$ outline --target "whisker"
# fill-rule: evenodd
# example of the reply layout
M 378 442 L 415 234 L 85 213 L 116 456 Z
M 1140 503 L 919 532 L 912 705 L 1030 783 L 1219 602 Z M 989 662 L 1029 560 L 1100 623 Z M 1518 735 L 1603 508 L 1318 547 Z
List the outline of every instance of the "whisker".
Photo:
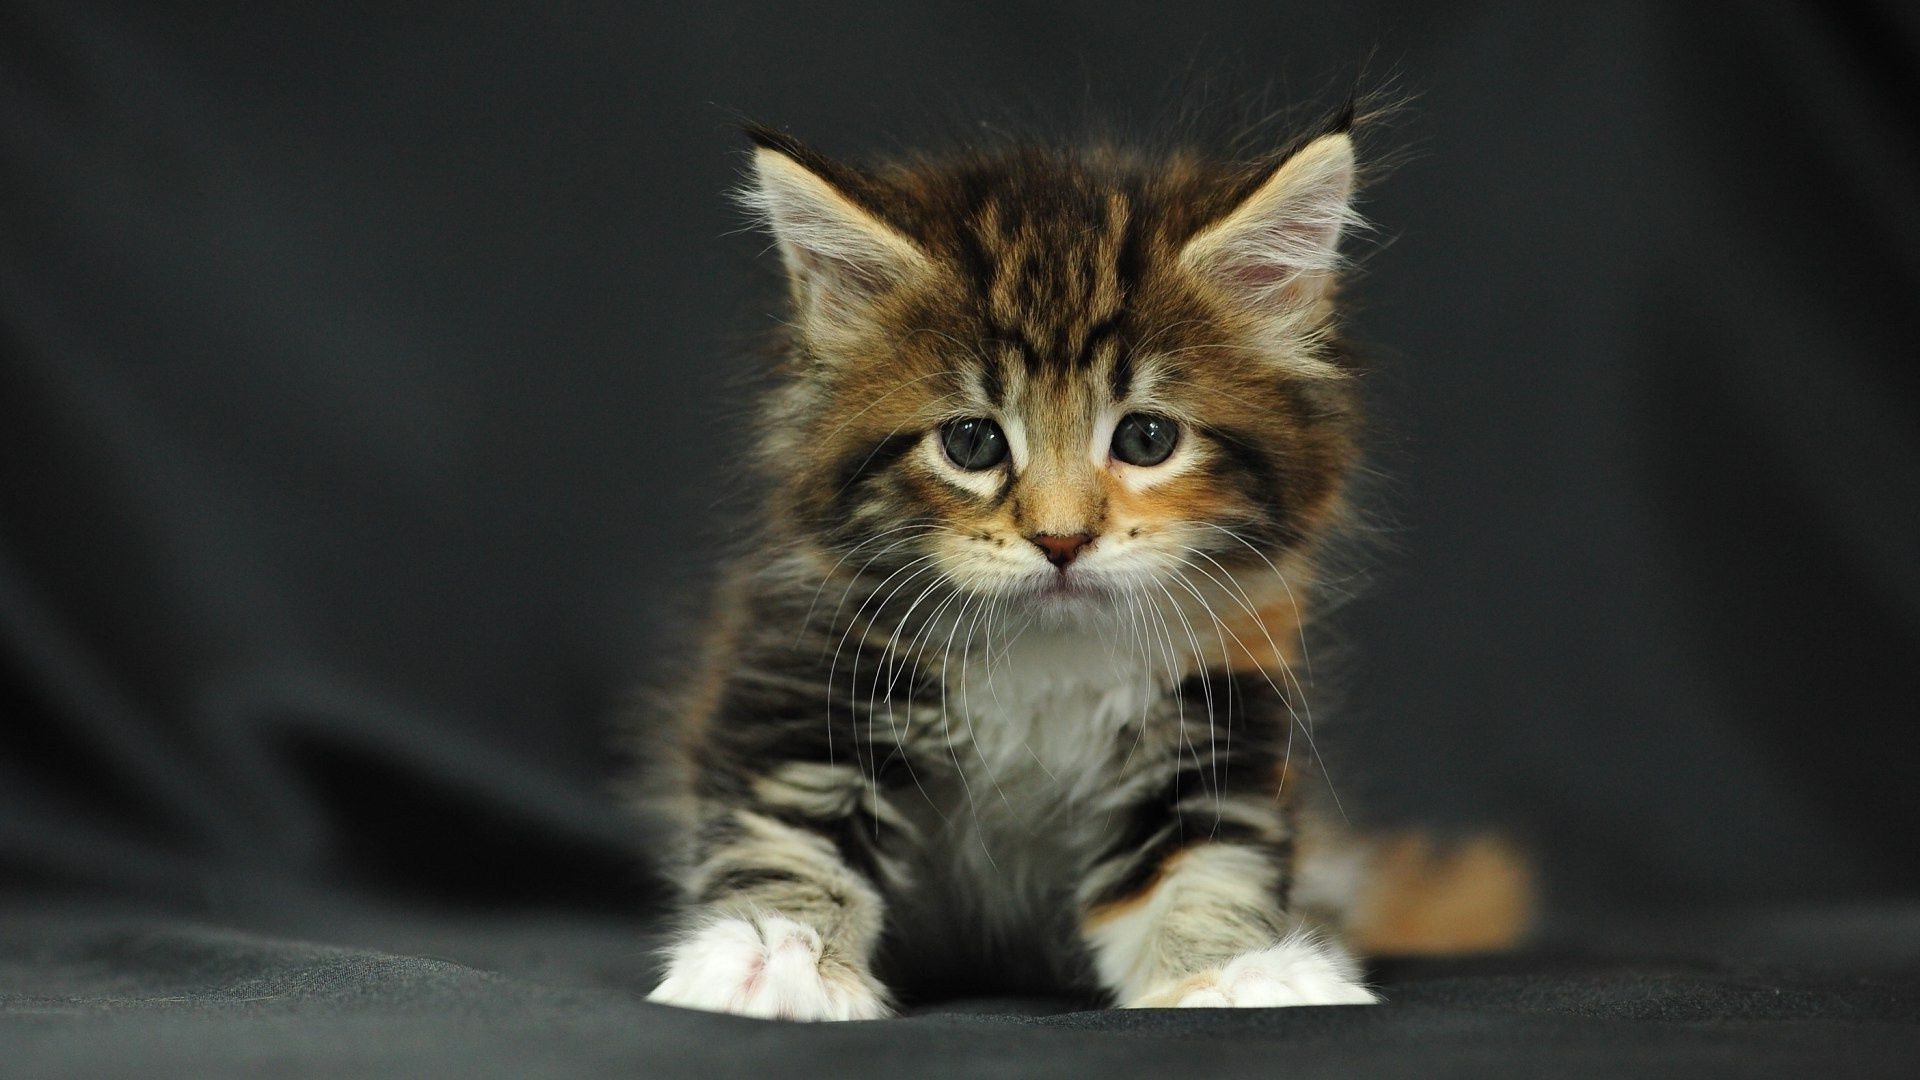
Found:
M 1217 762 L 1212 751 L 1216 740 L 1214 717 L 1214 703 L 1211 681 L 1202 674 L 1201 683 L 1208 728 L 1208 760 L 1204 764 L 1212 767 L 1212 786 L 1216 801 L 1217 815 L 1220 811 L 1221 789 Z M 1169 605 L 1180 622 L 1192 648 L 1196 664 L 1203 656 L 1203 651 L 1189 621 L 1177 601 L 1161 582 L 1155 580 L 1153 584 L 1167 599 Z M 1173 693 L 1180 694 L 1177 686 Z
M 804 633 L 817 607 L 819 598 L 825 587 L 842 565 L 863 547 L 889 536 L 908 530 L 919 530 L 926 532 L 948 530 L 947 526 L 931 523 L 924 524 L 914 523 L 885 530 L 868 537 L 849 547 L 840 557 L 822 576 L 820 584 L 813 592 L 808 608 L 796 632 L 795 643 L 797 644 Z M 878 558 L 893 549 L 889 548 L 874 557 Z M 872 558 L 862 568 L 871 564 Z M 854 576 L 857 581 L 859 571 Z
M 1322 777 L 1338 812 L 1346 819 L 1346 813 L 1335 788 L 1324 758 L 1319 751 L 1310 723 L 1303 720 L 1292 704 L 1290 695 L 1281 689 L 1262 665 L 1254 664 L 1255 668 L 1287 709 L 1292 716 L 1282 770 L 1290 763 L 1292 731 L 1297 727 L 1305 737 L 1311 754 L 1320 765 Z M 1298 679 L 1293 676 L 1290 666 L 1268 635 L 1267 639 L 1274 656 L 1281 664 L 1283 677 L 1294 686 L 1303 707 L 1307 707 L 1305 692 Z M 1229 626 L 1224 628 L 1229 636 L 1234 637 L 1236 644 L 1251 656 L 1251 652 Z M 1248 608 L 1249 615 L 1265 634 L 1264 624 L 1253 609 Z M 1186 563 L 1203 574 L 1207 571 L 1194 564 Z
M 929 554 L 921 556 L 887 575 L 862 602 L 852 615 L 834 650 L 827 675 L 826 696 L 828 731 L 831 736 L 836 677 L 839 657 L 853 631 L 861 626 L 860 618 L 877 599 L 876 615 L 907 584 L 929 569 L 938 569 L 927 565 L 936 556 Z M 872 718 L 869 713 L 867 729 L 869 751 L 867 758 L 872 764 L 872 787 L 876 797 L 878 793 L 878 763 L 873 741 Z M 859 652 L 857 648 L 849 678 L 849 690 L 857 695 Z M 880 592 L 889 581 L 910 569 L 911 573 L 884 598 L 880 600 Z M 859 720 L 855 707 L 858 698 L 849 696 L 848 717 L 857 735 Z M 857 737 L 855 748 L 858 757 L 859 748 Z
M 1285 575 L 1267 554 L 1235 531 L 1215 523 L 1203 521 L 1191 521 L 1190 523 L 1216 529 L 1244 546 L 1266 564 L 1281 584 L 1294 608 L 1296 626 L 1302 650 L 1302 658 L 1311 676 L 1311 664 L 1305 631 L 1305 622 L 1297 600 Z
M 906 750 L 905 738 L 898 726 L 895 716 L 893 692 L 897 685 L 899 668 L 895 647 L 913 612 L 923 600 L 942 584 L 940 575 L 936 574 L 933 580 L 921 590 L 905 613 L 901 615 L 891 637 L 883 648 L 869 695 L 868 714 L 871 718 L 876 712 L 875 704 L 881 678 L 888 677 L 886 708 L 888 725 L 894 748 L 886 760 L 875 767 L 876 783 L 879 770 L 896 756 L 900 757 L 915 785 L 926 795 L 925 789 L 912 765 L 911 755 Z
M 899 539 L 882 551 L 869 558 L 850 578 L 829 619 L 829 628 L 838 624 L 840 615 L 846 601 L 865 579 L 866 571 L 872 564 L 893 551 L 912 543 L 922 537 L 916 535 Z M 884 577 L 879 585 L 875 586 L 876 590 L 886 583 Z M 911 560 L 906 566 L 920 560 Z M 931 552 L 921 558 L 931 557 Z
M 1232 695 L 1234 681 L 1230 678 L 1225 681 L 1229 699 L 1225 715 L 1226 734 L 1224 744 L 1218 747 L 1218 756 L 1210 755 L 1215 768 L 1216 814 L 1214 829 L 1216 833 L 1224 810 L 1224 790 L 1219 774 L 1221 768 L 1227 768 L 1230 773 L 1233 730 Z M 1213 623 L 1223 656 L 1227 654 L 1225 626 L 1210 604 L 1184 574 L 1176 570 L 1173 575 L 1175 581 L 1193 595 L 1203 611 Z M 1211 719 L 1212 699 L 1209 693 L 1208 704 Z M 1210 686 L 1211 679 L 1205 684 Z M 1212 734 L 1210 721 L 1210 739 Z
M 1160 632 L 1159 639 L 1156 643 L 1161 645 L 1167 673 L 1169 690 L 1172 694 L 1175 710 L 1175 729 L 1180 741 L 1191 751 L 1196 768 L 1202 767 L 1197 748 L 1192 742 L 1185 720 L 1183 696 L 1177 693 L 1179 679 L 1176 669 L 1171 633 L 1164 615 L 1151 595 L 1143 592 L 1142 597 L 1147 603 Z M 1184 820 L 1180 807 L 1180 801 L 1176 789 L 1174 803 L 1177 825 L 1184 833 Z
M 1131 653 L 1139 658 L 1143 685 L 1141 696 L 1141 713 L 1136 730 L 1136 736 L 1121 764 L 1121 774 L 1125 774 L 1134 754 L 1142 743 L 1154 694 L 1150 659 L 1144 643 L 1143 632 L 1144 617 L 1139 604 L 1137 587 L 1130 585 L 1123 593 L 1128 605 L 1128 624 L 1132 640 Z
M 1300 702 L 1300 711 L 1296 713 L 1289 701 L 1288 708 L 1295 720 L 1301 722 L 1310 737 L 1314 726 L 1311 698 L 1303 681 L 1295 674 L 1289 661 L 1273 640 L 1264 620 L 1254 611 L 1251 599 L 1227 570 L 1204 551 L 1189 549 L 1219 568 L 1222 576 L 1239 592 L 1238 601 L 1260 629 L 1271 653 L 1280 663 L 1283 676 L 1293 688 Z M 1280 578 L 1294 609 L 1296 628 L 1300 634 L 1303 662 L 1308 664 L 1307 677 L 1310 682 L 1313 674 L 1307 656 L 1302 615 L 1285 580 Z M 1218 581 L 1211 572 L 1199 567 L 1194 567 L 1212 580 Z

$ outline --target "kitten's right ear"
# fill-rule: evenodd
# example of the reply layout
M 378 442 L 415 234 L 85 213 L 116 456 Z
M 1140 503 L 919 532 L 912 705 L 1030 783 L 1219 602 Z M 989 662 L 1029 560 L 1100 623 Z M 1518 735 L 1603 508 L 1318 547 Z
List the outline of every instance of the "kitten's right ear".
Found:
M 797 298 L 807 312 L 843 313 L 863 306 L 895 285 L 916 278 L 928 269 L 928 260 L 916 244 L 854 200 L 845 187 L 853 180 L 844 170 L 779 133 L 758 129 L 748 131 L 756 144 L 752 179 L 740 195 L 741 201 L 761 219 L 776 238 Z

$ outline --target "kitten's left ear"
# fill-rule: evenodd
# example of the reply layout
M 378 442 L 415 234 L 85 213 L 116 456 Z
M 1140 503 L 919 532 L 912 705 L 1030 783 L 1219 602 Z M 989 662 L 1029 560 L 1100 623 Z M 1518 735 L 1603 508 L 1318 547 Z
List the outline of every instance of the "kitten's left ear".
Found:
M 1318 137 L 1286 159 L 1232 211 L 1194 236 L 1181 251 L 1181 264 L 1222 288 L 1252 312 L 1273 314 L 1325 296 L 1341 263 L 1337 247 L 1344 232 L 1361 224 L 1351 202 L 1355 185 L 1356 162 L 1352 140 L 1344 130 Z

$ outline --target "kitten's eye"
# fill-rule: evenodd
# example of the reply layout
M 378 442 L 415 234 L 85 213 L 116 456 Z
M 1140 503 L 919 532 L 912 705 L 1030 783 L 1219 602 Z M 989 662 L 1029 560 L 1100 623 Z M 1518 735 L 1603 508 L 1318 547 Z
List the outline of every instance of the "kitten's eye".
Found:
M 947 423 L 941 430 L 942 445 L 949 459 L 961 469 L 972 471 L 986 470 L 999 464 L 1007 457 L 1008 445 L 1004 433 L 993 420 L 985 418 L 966 418 Z
M 1112 455 L 1119 460 L 1135 466 L 1151 466 L 1160 464 L 1168 458 L 1178 441 L 1178 427 L 1173 421 L 1164 417 L 1141 413 L 1132 413 L 1122 418 L 1114 433 L 1111 446 Z

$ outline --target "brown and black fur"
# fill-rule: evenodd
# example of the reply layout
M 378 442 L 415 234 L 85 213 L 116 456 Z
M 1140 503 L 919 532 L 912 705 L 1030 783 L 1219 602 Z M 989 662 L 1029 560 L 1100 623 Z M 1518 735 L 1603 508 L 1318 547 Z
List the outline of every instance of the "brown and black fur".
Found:
M 1256 268 L 1224 287 L 1181 260 L 1197 237 L 1241 209 L 1304 147 L 1352 127 L 1350 112 L 1285 152 L 1257 161 L 1026 146 L 852 170 L 770 129 L 750 133 L 759 153 L 791 162 L 906 243 L 905 270 L 842 264 L 817 252 L 788 252 L 793 317 L 756 460 L 770 487 L 761 524 L 730 569 L 706 655 L 668 719 L 683 751 L 647 796 L 667 795 L 688 840 L 679 869 L 691 927 L 774 914 L 817 931 L 820 977 L 855 997 L 960 985 L 981 989 L 1046 986 L 1145 1005 L 1241 955 L 1297 932 L 1301 912 L 1290 902 L 1303 836 L 1297 805 L 1311 737 L 1293 668 L 1315 589 L 1315 556 L 1340 527 L 1358 440 L 1355 380 L 1337 323 L 1337 272 L 1320 267 L 1260 293 L 1275 310 L 1250 309 L 1230 286 L 1267 287 Z M 1039 770 L 993 756 L 973 720 L 991 714 L 953 674 L 1037 637 L 1070 641 L 1041 614 L 1014 630 L 1025 594 L 981 596 L 954 567 L 1063 530 L 1106 539 L 1179 532 L 1178 569 L 1137 596 L 1099 596 L 1148 690 L 1105 749 L 1061 751 L 1098 775 L 1061 776 L 1029 745 Z M 1098 442 L 1101 402 L 1125 402 L 1150 377 L 1157 409 L 1178 418 L 1188 463 L 1174 478 L 1138 489 L 1072 456 L 1084 431 Z M 955 479 L 926 448 L 945 420 L 1004 411 L 1021 415 L 1032 447 L 1057 437 L 1065 451 L 975 483 Z M 1174 912 L 1135 981 L 1098 956 L 1103 928 L 1153 902 Z M 1172 876 L 1209 860 L 1244 867 L 1254 896 L 1185 914 L 1162 891 Z

